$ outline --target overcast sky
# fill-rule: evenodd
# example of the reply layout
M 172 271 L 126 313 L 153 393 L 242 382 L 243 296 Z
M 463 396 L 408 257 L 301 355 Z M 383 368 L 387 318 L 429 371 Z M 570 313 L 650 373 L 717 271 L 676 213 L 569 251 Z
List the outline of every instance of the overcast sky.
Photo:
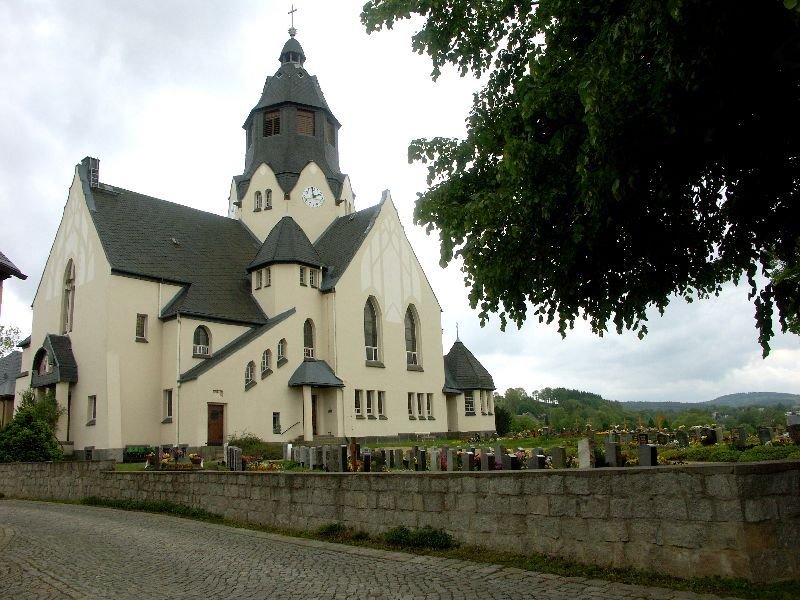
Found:
M 102 182 L 224 215 L 232 176 L 243 172 L 245 139 L 241 124 L 259 98 L 266 76 L 276 72 L 280 50 L 287 38 L 289 1 L 239 1 L 0 0 L 0 225 L 0 249 L 29 277 L 25 282 L 13 278 L 5 283 L 0 323 L 30 332 L 31 304 L 64 207 L 75 164 L 88 155 L 99 157 Z M 351 178 L 359 210 L 379 202 L 382 189 L 390 189 L 407 233 L 442 305 L 445 353 L 454 342 L 458 322 L 461 339 L 493 374 L 498 391 L 518 386 L 530 391 L 548 386 L 585 389 L 619 401 L 704 401 L 726 393 L 753 391 L 800 392 L 800 336 L 776 336 L 770 358 L 762 361 L 746 286 L 728 286 L 719 298 L 690 305 L 675 299 L 663 319 L 654 314 L 644 341 L 630 333 L 595 336 L 581 323 L 562 340 L 555 328 L 533 322 L 501 332 L 496 317 L 483 328 L 469 305 L 459 266 L 438 267 L 438 242 L 412 223 L 415 194 L 425 189 L 425 167 L 407 164 L 407 145 L 414 137 L 461 136 L 477 82 L 447 72 L 433 84 L 429 58 L 411 53 L 412 23 L 367 37 L 358 19 L 362 0 L 296 0 L 295 27 L 307 57 L 306 68 L 318 78 L 330 107 L 340 122 L 340 165 Z

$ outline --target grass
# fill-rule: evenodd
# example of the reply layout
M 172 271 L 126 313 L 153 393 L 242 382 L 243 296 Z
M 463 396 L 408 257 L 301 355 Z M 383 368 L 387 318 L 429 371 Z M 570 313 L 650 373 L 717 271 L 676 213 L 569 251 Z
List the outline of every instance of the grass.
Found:
M 497 551 L 475 546 L 460 546 L 444 531 L 428 528 L 413 530 L 404 527 L 394 528 L 378 538 L 360 530 L 354 530 L 336 522 L 325 525 L 313 531 L 302 531 L 231 521 L 209 512 L 174 503 L 126 500 L 122 501 L 109 501 L 96 498 L 86 498 L 80 503 L 88 505 L 167 514 L 240 528 L 306 539 L 312 539 L 385 550 L 406 552 L 516 568 L 568 577 L 599 579 L 621 583 L 658 587 L 735 597 L 771 600 L 796 600 L 800 580 L 766 584 L 750 582 L 744 579 L 712 577 L 684 579 L 654 572 L 627 568 L 612 568 L 583 564 L 560 558 L 538 554 L 522 554 Z

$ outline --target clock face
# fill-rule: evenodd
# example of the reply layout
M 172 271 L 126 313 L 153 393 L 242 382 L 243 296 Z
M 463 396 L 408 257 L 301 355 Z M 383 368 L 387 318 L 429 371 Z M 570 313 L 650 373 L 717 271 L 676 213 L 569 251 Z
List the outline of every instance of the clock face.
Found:
M 312 208 L 316 208 L 322 206 L 324 202 L 324 195 L 320 189 L 314 186 L 308 186 L 303 192 L 302 197 L 305 204 Z

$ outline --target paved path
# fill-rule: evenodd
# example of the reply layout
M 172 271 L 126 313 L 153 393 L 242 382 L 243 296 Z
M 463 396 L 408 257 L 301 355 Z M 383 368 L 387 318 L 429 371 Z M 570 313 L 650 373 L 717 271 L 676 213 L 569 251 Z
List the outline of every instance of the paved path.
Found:
M 569 578 L 456 560 L 353 547 L 299 539 L 159 515 L 82 506 L 11 500 L 0 500 L 0 597 L 18 600 L 33 598 L 136 598 L 203 598 L 370 599 L 374 598 L 509 599 L 534 598 L 564 600 L 583 598 L 602 600 L 627 598 L 680 599 L 717 598 L 713 596 L 576 578 Z

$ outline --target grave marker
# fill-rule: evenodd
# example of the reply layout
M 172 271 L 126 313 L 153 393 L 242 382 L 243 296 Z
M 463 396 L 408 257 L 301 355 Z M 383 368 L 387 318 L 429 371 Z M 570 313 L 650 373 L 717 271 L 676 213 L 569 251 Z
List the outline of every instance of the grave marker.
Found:
M 591 446 L 591 440 L 587 438 L 581 438 L 578 443 L 578 460 L 579 468 L 583 469 L 590 468 L 594 468 L 595 464 L 595 459 L 593 450 Z
M 451 472 L 456 470 L 456 453 L 454 449 L 448 447 L 447 454 L 447 472 Z
M 622 459 L 620 446 L 615 442 L 606 442 L 605 447 L 605 459 L 607 467 L 620 467 L 624 466 Z
M 564 447 L 552 447 L 550 451 L 552 465 L 554 469 L 561 469 L 566 468 L 566 451 Z
M 657 458 L 657 446 L 650 444 L 645 445 L 641 445 L 638 447 L 639 465 L 645 467 L 653 467 L 658 465 Z

